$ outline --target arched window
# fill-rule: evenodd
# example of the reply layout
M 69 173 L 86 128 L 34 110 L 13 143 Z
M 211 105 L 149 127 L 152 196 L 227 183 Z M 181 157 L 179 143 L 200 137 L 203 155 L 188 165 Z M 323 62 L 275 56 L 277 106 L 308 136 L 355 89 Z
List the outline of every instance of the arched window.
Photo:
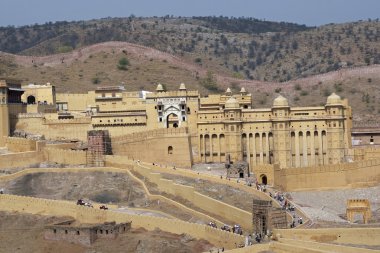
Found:
M 168 153 L 169 155 L 173 154 L 173 148 L 174 147 L 170 146 L 168 148 Z

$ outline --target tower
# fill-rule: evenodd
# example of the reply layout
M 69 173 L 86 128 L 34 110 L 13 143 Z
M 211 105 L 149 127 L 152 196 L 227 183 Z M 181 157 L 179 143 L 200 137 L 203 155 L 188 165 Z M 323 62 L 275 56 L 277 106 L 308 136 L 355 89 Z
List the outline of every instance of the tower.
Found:
M 327 129 L 327 144 L 328 150 L 327 154 L 328 164 L 335 164 L 343 162 L 344 157 L 345 153 L 345 139 L 344 118 L 345 120 L 344 111 L 344 107 L 341 98 L 334 93 L 327 98 L 327 102 L 325 107 L 327 112 L 328 117 L 326 121 Z
M 241 109 L 238 101 L 234 97 L 230 97 L 225 103 L 224 116 L 225 121 L 224 122 L 224 126 L 226 137 L 226 145 L 227 151 L 226 153 L 230 154 L 231 160 L 236 162 L 237 161 L 241 161 L 243 157 L 242 149 L 241 132 L 242 128 L 241 113 Z
M 287 99 L 280 95 L 274 101 L 272 109 L 273 120 L 272 121 L 273 143 L 272 145 L 269 137 L 269 142 L 272 147 L 270 147 L 269 155 L 272 163 L 280 164 L 281 167 L 289 167 L 291 162 L 290 141 L 290 130 L 289 132 L 290 124 L 289 118 L 290 108 Z
M 0 80 L 0 146 L 4 146 L 5 144 L 3 137 L 5 136 L 9 136 L 10 130 L 9 116 L 8 99 L 8 91 L 7 82 L 4 80 Z

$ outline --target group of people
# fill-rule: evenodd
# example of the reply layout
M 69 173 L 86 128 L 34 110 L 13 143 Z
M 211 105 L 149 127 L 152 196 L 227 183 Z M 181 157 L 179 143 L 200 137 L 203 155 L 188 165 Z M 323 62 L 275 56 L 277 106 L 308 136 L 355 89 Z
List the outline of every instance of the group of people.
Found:
M 236 224 L 232 227 L 232 232 L 237 234 L 242 235 L 243 233 L 243 231 L 240 225 Z M 221 230 L 228 231 L 226 232 L 231 232 L 231 229 L 229 225 L 223 224 L 225 225 L 221 226 Z M 208 226 L 210 226 L 214 228 L 217 228 L 217 224 L 213 221 L 210 221 L 208 224 Z

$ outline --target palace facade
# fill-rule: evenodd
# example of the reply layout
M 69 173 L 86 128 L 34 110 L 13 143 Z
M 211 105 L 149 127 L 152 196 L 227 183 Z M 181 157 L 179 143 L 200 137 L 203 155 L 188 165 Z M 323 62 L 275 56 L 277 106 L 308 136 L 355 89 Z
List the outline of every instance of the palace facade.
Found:
M 228 88 L 224 94 L 217 94 L 201 97 L 198 91 L 188 91 L 183 83 L 177 91 L 167 91 L 159 84 L 155 92 L 128 92 L 121 86 L 99 87 L 95 90 L 84 94 L 56 93 L 53 84 L 20 86 L 16 81 L 0 80 L 0 103 L 1 136 L 11 135 L 16 129 L 35 134 L 42 134 L 48 139 L 75 139 L 86 141 L 88 130 L 108 130 L 111 137 L 114 152 L 138 158 L 144 149 L 151 161 L 172 162 L 188 168 L 195 163 L 224 163 L 228 154 L 232 162 L 247 161 L 252 169 L 256 166 L 276 164 L 283 168 L 323 165 L 347 162 L 351 141 L 352 113 L 347 101 L 334 94 L 328 96 L 325 106 L 305 107 L 291 107 L 286 98 L 280 95 L 274 100 L 271 108 L 252 108 L 252 96 L 243 88 L 235 95 Z M 152 139 L 159 140 L 153 144 Z

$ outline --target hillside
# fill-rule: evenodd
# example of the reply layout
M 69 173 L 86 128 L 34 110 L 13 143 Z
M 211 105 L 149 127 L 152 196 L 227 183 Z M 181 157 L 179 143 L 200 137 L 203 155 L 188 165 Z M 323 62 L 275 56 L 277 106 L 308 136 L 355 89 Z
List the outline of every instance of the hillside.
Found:
M 188 62 L 194 63 L 215 73 L 222 73 L 228 76 L 243 79 L 281 82 L 349 67 L 372 65 L 380 63 L 380 47 L 379 38 L 380 24 L 379 20 L 341 24 L 334 24 L 318 27 L 309 27 L 290 23 L 263 21 L 251 18 L 203 17 L 184 18 L 168 17 L 139 18 L 135 17 L 123 18 L 109 18 L 89 21 L 48 23 L 41 25 L 25 26 L 17 28 L 11 27 L 0 27 L 0 51 L 24 55 L 47 55 L 68 52 L 86 46 L 108 41 L 122 41 L 151 47 L 176 56 Z
M 253 94 L 253 103 L 256 108 L 271 106 L 274 98 L 280 93 L 288 98 L 291 106 L 324 105 L 328 96 L 334 91 L 344 98 L 348 98 L 354 113 L 354 121 L 372 120 L 380 114 L 380 106 L 378 102 L 380 98 L 380 65 L 376 65 L 352 68 L 346 68 L 323 74 L 293 80 L 285 82 L 267 82 L 234 78 L 222 71 L 210 73 L 206 68 L 186 59 L 151 48 L 124 42 L 106 42 L 86 47 L 67 53 L 39 57 L 35 56 L 25 56 L 0 53 L 0 68 L 5 76 L 23 79 L 23 84 L 52 82 L 56 86 L 58 92 L 84 92 L 95 89 L 98 85 L 107 85 L 124 84 L 127 90 L 136 90 L 143 89 L 153 91 L 158 82 L 165 84 L 168 90 L 178 89 L 179 83 L 184 82 L 189 90 L 198 88 L 202 95 L 223 91 L 230 86 L 235 93 L 243 87 Z M 124 69 L 118 67 L 119 61 L 124 58 L 128 60 L 128 64 Z

